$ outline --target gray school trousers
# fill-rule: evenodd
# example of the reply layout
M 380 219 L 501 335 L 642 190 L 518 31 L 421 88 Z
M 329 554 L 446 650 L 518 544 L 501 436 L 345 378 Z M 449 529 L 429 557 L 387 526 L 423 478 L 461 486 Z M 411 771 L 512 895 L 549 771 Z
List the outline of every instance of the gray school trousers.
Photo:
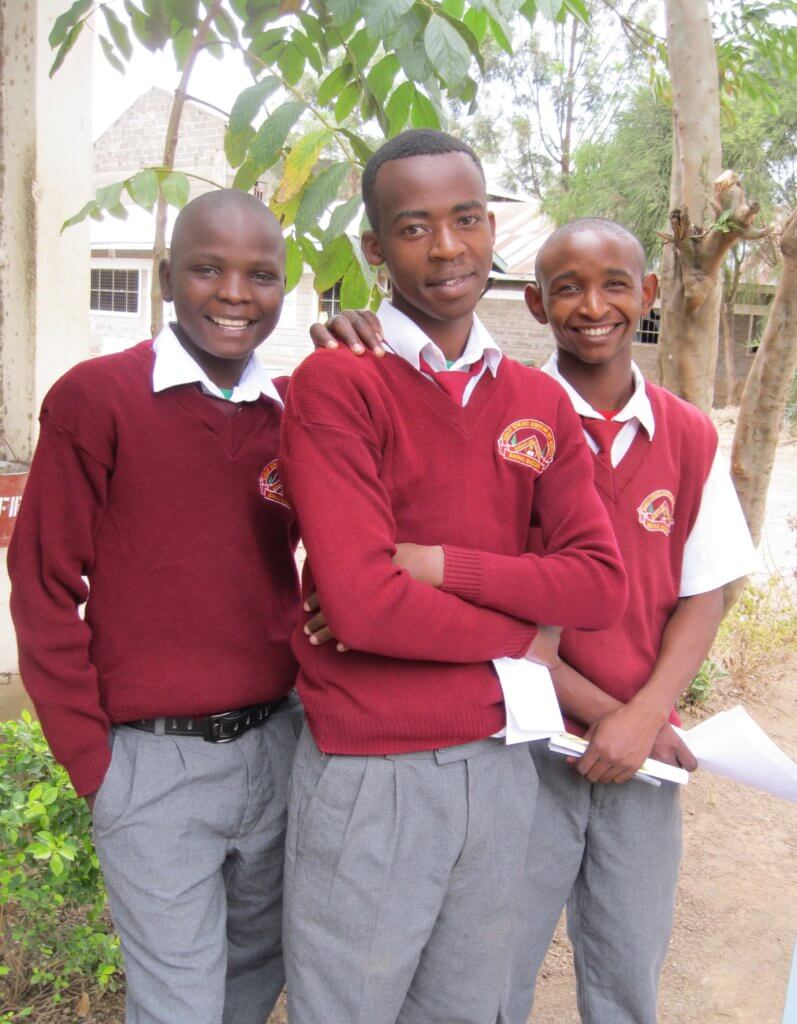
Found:
M 288 782 L 297 733 L 297 706 L 283 706 L 275 715 L 234 742 L 213 745 L 197 737 L 160 736 L 124 727 L 113 729 L 111 763 L 94 806 L 94 841 L 107 886 L 112 919 L 120 936 L 127 981 L 126 1024 L 264 1024 L 284 983 L 281 940 L 282 880 Z
M 508 947 L 514 928 L 536 792 L 536 773 L 526 745 L 511 747 L 491 739 L 433 751 L 389 756 L 327 756 L 320 752 L 306 726 L 299 742 L 291 785 L 286 853 L 284 937 L 290 1024 L 494 1024 L 505 987 Z
M 665 782 L 658 789 L 633 779 L 624 784 L 589 784 L 543 741 L 530 745 L 539 777 L 536 818 L 532 832 L 520 924 L 514 944 L 507 995 L 498 1018 L 499 1024 L 526 1024 L 533 1002 L 537 974 L 566 903 L 568 934 L 573 945 L 577 984 L 577 1001 L 582 1024 L 656 1024 L 658 980 L 670 939 L 681 850 L 681 820 L 678 785 Z

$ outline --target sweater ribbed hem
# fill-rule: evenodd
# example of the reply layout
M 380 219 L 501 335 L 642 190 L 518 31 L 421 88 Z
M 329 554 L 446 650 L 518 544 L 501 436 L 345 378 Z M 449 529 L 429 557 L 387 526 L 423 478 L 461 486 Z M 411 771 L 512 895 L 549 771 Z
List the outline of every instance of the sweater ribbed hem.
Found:
M 483 583 L 483 574 L 480 553 L 476 551 L 447 545 L 443 545 L 444 555 L 444 575 L 441 589 L 447 592 L 451 592 L 464 599 L 473 602 L 479 601 Z
M 382 755 L 407 753 L 449 747 L 487 738 L 505 727 L 506 718 L 503 704 L 462 709 L 437 715 L 386 717 L 376 715 L 362 716 L 334 716 L 319 710 L 326 702 L 316 702 L 303 697 L 308 724 L 319 749 L 328 754 L 349 755 Z
M 111 757 L 110 745 L 94 750 L 65 766 L 78 796 L 85 796 L 98 790 L 110 765 Z

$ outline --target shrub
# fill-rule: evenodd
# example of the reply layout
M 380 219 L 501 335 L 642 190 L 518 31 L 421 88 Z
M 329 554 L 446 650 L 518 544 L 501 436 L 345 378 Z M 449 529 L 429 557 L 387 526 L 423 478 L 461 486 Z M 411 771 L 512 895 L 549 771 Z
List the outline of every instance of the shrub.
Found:
M 704 662 L 688 688 L 682 695 L 680 701 L 680 706 L 692 708 L 701 706 L 707 702 L 711 696 L 717 682 L 728 675 L 714 659 L 708 657 Z
M 105 989 L 115 990 L 122 963 L 117 940 L 104 913 L 106 898 L 99 865 L 91 840 L 91 818 L 84 800 L 76 796 L 65 770 L 53 760 L 39 726 L 25 710 L 19 721 L 0 722 L 0 984 L 0 1006 L 16 1008 L 0 1015 L 2 1021 L 33 1019 L 33 1004 L 58 1003 L 95 983 Z

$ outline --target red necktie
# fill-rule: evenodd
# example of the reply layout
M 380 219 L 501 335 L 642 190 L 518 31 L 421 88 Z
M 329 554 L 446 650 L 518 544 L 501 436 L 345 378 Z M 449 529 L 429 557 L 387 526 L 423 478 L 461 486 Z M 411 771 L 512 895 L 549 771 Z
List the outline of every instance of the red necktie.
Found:
M 464 394 L 471 376 L 479 373 L 483 365 L 483 357 L 478 360 L 465 370 L 455 370 L 435 371 L 429 365 L 424 358 L 420 357 L 419 362 L 421 371 L 431 377 L 433 381 L 447 393 L 459 406 L 463 405 Z
M 599 449 L 597 455 L 598 461 L 610 469 L 612 468 L 611 457 L 611 448 L 616 437 L 625 424 L 624 422 L 619 422 L 609 419 L 599 419 L 581 416 L 583 428 L 597 444 Z

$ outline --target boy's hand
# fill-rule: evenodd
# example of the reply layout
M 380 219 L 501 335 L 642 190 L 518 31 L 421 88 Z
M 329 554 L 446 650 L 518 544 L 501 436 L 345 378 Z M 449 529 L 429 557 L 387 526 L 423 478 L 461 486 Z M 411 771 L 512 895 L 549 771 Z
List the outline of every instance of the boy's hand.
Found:
M 609 713 L 591 726 L 584 736 L 590 743 L 585 753 L 573 762 L 575 769 L 591 783 L 624 783 L 631 778 L 651 754 L 661 728 L 660 721 L 642 713 L 630 702 Z
M 407 542 L 396 544 L 396 553 L 393 558 L 394 563 L 409 572 L 414 580 L 426 583 L 434 587 L 442 586 L 445 566 L 444 551 L 441 545 L 421 545 Z
M 312 645 L 317 646 L 335 639 L 326 622 L 325 616 L 321 610 L 318 594 L 314 591 L 304 603 L 303 607 L 306 612 L 315 612 L 316 614 L 304 625 L 303 630 Z M 337 651 L 342 652 L 348 650 L 343 644 L 338 642 L 336 646 Z
M 337 348 L 341 343 L 349 347 L 354 354 L 361 355 L 369 348 L 376 356 L 382 356 L 386 353 L 382 344 L 384 340 L 381 324 L 378 318 L 369 310 L 354 311 L 345 310 L 331 318 L 326 324 L 315 323 L 310 328 L 310 335 L 315 348 Z
M 690 772 L 696 771 L 698 762 L 686 744 L 669 722 L 660 729 L 649 756 L 657 760 L 683 768 Z
M 525 656 L 529 660 L 542 664 L 552 671 L 562 664 L 558 654 L 558 649 L 562 630 L 561 627 L 538 625 L 538 631 Z

